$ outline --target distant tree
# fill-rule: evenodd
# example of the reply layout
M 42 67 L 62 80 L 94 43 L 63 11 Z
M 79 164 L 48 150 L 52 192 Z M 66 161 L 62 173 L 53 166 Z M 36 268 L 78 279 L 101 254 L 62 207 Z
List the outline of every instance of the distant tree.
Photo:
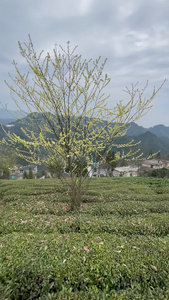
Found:
M 29 179 L 33 179 L 34 177 L 34 175 L 31 167 L 29 167 L 29 171 L 28 176 Z
M 23 175 L 23 179 L 28 179 L 28 175 L 26 171 L 24 171 Z
M 117 165 L 116 155 L 114 151 L 109 151 L 106 156 L 106 163 L 109 175 L 110 174 L 111 174 L 116 167 Z
M 149 173 L 150 178 L 151 177 L 163 178 L 167 177 L 165 178 L 169 178 L 169 170 L 165 168 L 161 168 L 163 169 L 157 169 L 153 170 L 150 172 Z
M 47 176 L 47 172 L 43 169 L 37 173 L 37 178 L 46 177 Z
M 149 173 L 149 176 L 152 177 L 157 177 L 157 170 L 154 169 L 154 170 Z
M 45 163 L 40 154 L 42 149 L 48 153 L 49 151 L 55 156 L 62 157 L 64 164 L 69 170 L 70 178 L 62 178 L 69 188 L 71 210 L 76 210 L 80 205 L 85 181 L 87 177 L 84 173 L 86 166 L 92 163 L 94 158 L 99 152 L 105 157 L 113 146 L 121 147 L 121 145 L 116 145 L 116 138 L 120 137 L 125 135 L 131 122 L 136 121 L 148 112 L 152 105 L 152 101 L 158 91 L 154 89 L 150 97 L 147 100 L 143 95 L 147 86 L 141 90 L 136 85 L 132 85 L 131 89 L 127 88 L 125 91 L 129 97 L 128 102 L 123 103 L 122 100 L 108 108 L 107 103 L 108 96 L 106 96 L 104 91 L 106 87 L 110 82 L 110 78 L 105 73 L 104 68 L 107 60 L 101 61 L 101 57 L 95 60 L 90 60 L 82 59 L 81 55 L 76 54 L 76 46 L 71 52 L 69 41 L 65 50 L 60 46 L 54 49 L 52 54 L 44 55 L 43 51 L 37 54 L 34 48 L 31 38 L 29 36 L 29 43 L 22 45 L 19 41 L 19 47 L 21 55 L 27 62 L 29 70 L 26 74 L 20 71 L 16 62 L 13 63 L 16 71 L 16 76 L 12 78 L 13 84 L 7 84 L 17 105 L 19 98 L 31 113 L 29 121 L 36 125 L 36 130 L 32 130 L 22 129 L 25 138 L 12 134 L 8 134 L 8 144 L 16 145 L 17 155 L 32 163 Z M 37 115 L 34 111 L 40 113 L 42 119 L 40 123 L 36 122 Z M 136 152 L 130 150 L 127 156 L 131 157 Z M 132 146 L 134 142 L 131 142 L 122 146 Z M 23 145 L 24 149 L 20 150 L 18 144 Z M 76 172 L 77 168 L 77 160 L 78 162 L 78 172 Z M 81 163 L 85 160 L 85 164 Z
M 41 177 L 46 176 L 46 174 L 45 170 L 42 170 L 41 173 Z
M 6 178 L 7 179 L 9 178 L 10 170 L 14 168 L 16 163 L 16 154 L 14 149 L 7 147 L 9 146 L 4 145 L 0 145 L 0 170 L 4 171 L 3 172 L 3 174 L 2 178 Z

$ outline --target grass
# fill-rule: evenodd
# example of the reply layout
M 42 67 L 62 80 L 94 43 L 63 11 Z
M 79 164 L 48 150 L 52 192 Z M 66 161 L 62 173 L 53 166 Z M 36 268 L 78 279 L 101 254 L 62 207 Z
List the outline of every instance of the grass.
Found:
M 84 195 L 81 209 L 77 212 L 70 212 L 69 207 L 67 190 L 56 180 L 36 180 L 0 181 L 0 204 L 1 212 L 0 219 L 0 300 L 15 299 L 93 299 L 169 299 L 169 179 L 141 178 L 93 178 L 88 190 Z

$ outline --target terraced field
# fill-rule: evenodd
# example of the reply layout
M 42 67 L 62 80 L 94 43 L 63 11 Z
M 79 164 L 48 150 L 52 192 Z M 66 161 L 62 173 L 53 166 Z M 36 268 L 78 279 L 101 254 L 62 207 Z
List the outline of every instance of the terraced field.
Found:
M 81 299 L 169 299 L 169 179 L 142 178 L 93 178 L 90 183 L 89 190 L 84 193 L 83 202 L 79 211 L 75 212 L 69 212 L 68 191 L 56 180 L 38 180 L 0 181 L 0 299 Z

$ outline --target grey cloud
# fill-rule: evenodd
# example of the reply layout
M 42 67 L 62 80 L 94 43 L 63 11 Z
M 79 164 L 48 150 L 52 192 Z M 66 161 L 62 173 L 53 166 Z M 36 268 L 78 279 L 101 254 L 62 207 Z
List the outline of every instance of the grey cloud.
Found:
M 78 45 L 78 52 L 82 53 L 83 57 L 91 58 L 95 58 L 101 55 L 103 59 L 108 58 L 105 70 L 112 79 L 111 84 L 107 90 L 112 94 L 111 99 L 118 99 L 123 97 L 122 89 L 126 86 L 133 82 L 139 81 L 142 86 L 149 79 L 151 83 L 159 85 L 164 77 L 168 77 L 169 53 L 169 23 L 168 19 L 169 11 L 169 4 L 168 0 L 108 0 L 104 1 L 100 0 L 61 0 L 35 0 L 27 0 L 23 1 L 17 0 L 1 0 L 0 25 L 3 29 L 1 33 L 0 56 L 1 69 L 0 78 L 1 98 L 5 99 L 9 99 L 9 93 L 2 81 L 8 77 L 8 72 L 12 72 L 12 60 L 16 59 L 23 69 L 26 68 L 23 61 L 20 56 L 17 41 L 28 41 L 28 33 L 32 35 L 32 40 L 37 50 L 52 51 L 55 43 L 61 44 L 65 46 L 66 41 L 70 40 L 72 46 Z M 168 96 L 164 89 L 163 93 L 161 92 L 162 103 L 165 103 Z M 168 119 L 164 120 L 163 116 L 157 116 L 167 123 Z
M 169 9 L 169 2 L 166 2 L 162 3 L 159 1 L 155 0 L 151 0 L 147 1 L 144 0 L 140 2 L 135 11 L 130 17 L 126 19 L 126 25 L 129 27 L 134 28 L 138 30 L 146 30 L 150 28 L 152 28 L 158 24 L 158 22 L 163 22 L 168 19 Z

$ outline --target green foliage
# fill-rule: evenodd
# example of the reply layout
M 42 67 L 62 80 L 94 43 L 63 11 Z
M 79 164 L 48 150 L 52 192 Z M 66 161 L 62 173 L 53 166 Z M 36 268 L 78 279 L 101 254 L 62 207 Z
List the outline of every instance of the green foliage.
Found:
M 23 174 L 23 179 L 28 179 L 29 178 L 27 172 L 25 170 Z
M 7 146 L 4 146 L 0 145 L 0 170 L 4 171 L 3 172 L 3 175 L 1 176 L 0 177 L 4 179 L 4 178 L 7 179 L 9 178 L 10 170 L 15 167 L 16 155 L 15 150 Z
M 23 175 L 23 179 L 33 179 L 34 177 L 34 175 L 31 167 L 29 167 L 29 171 L 27 174 L 27 171 L 24 171 Z
M 40 178 L 44 176 L 45 178 L 46 176 L 46 171 L 43 169 L 37 173 L 37 178 Z
M 106 162 L 108 166 L 109 168 L 110 166 L 110 171 L 112 172 L 116 167 L 117 164 L 116 159 L 115 152 L 113 151 L 114 152 L 109 151 L 106 156 Z
M 74 175 L 78 176 L 76 177 L 82 177 L 80 176 L 84 177 L 88 175 L 87 167 L 87 163 L 88 162 L 84 161 L 84 159 L 80 159 L 76 160 L 73 162 L 74 166 Z M 72 170 L 67 166 L 65 169 L 65 171 L 69 173 Z
M 34 176 L 31 166 L 29 169 L 28 177 L 29 179 L 33 179 L 34 177 Z
M 98 164 L 99 166 L 99 164 L 103 165 L 106 169 L 107 176 L 112 176 L 112 173 L 115 168 L 117 164 L 117 156 L 119 155 L 118 153 L 116 157 L 116 153 L 113 151 L 108 151 L 105 157 L 102 154 L 102 153 L 97 154 L 96 158 L 95 159 Z
M 10 299 L 78 299 L 141 299 L 169 299 L 169 278 L 168 273 L 169 263 L 169 226 L 168 222 L 169 212 L 169 180 L 149 177 L 145 178 L 108 178 L 93 178 L 88 191 L 83 196 L 83 202 L 79 211 L 75 213 L 70 211 L 67 201 L 68 191 L 57 179 L 37 180 L 1 181 L 0 186 L 0 234 L 0 248 L 1 252 L 0 259 L 0 296 L 1 300 Z
M 163 169 L 159 169 L 151 170 L 153 171 L 149 172 L 149 176 L 160 178 L 166 178 L 164 177 L 169 178 L 169 170 L 165 168 L 161 168 Z
M 62 157 L 57 155 L 57 153 L 54 155 L 53 156 L 51 152 L 46 159 L 45 157 L 45 165 L 48 169 L 51 174 L 52 178 L 53 177 L 61 178 L 63 176 L 64 168 L 64 163 Z

